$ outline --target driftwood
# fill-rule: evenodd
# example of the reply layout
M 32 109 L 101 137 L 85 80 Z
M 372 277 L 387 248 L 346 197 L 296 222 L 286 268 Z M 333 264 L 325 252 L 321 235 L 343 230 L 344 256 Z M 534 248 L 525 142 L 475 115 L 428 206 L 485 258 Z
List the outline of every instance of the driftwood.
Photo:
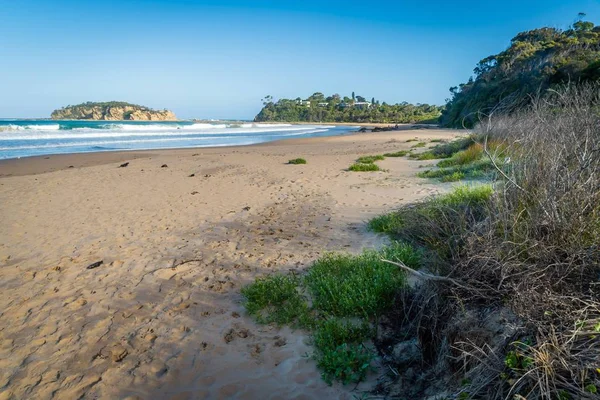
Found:
M 441 282 L 448 283 L 452 284 L 463 289 L 471 291 L 477 291 L 477 289 L 471 287 L 461 282 L 451 278 L 428 274 L 423 272 L 417 271 L 407 266 L 401 262 L 396 262 L 384 259 L 381 260 L 381 261 L 397 266 L 417 277 L 424 280 Z

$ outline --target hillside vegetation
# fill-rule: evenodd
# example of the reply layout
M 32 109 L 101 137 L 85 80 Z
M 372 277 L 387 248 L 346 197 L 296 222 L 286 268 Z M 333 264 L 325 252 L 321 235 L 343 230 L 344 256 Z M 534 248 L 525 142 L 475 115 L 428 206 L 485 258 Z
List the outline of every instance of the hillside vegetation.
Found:
M 367 123 L 436 123 L 438 118 L 441 114 L 441 107 L 427 104 L 419 104 L 415 105 L 404 102 L 399 104 L 389 104 L 379 101 L 374 98 L 369 101 L 363 97 L 352 94 L 352 98 L 346 97 L 342 98 L 338 93 L 327 97 L 318 91 L 304 100 L 300 98 L 292 99 L 281 99 L 275 102 L 271 96 L 267 96 L 263 101 L 264 106 L 254 120 L 256 122 L 276 121 L 281 122 L 344 122 Z
M 466 83 L 450 88 L 452 96 L 442 114 L 441 123 L 449 127 L 472 127 L 481 117 L 490 113 L 496 108 L 520 107 L 529 102 L 538 92 L 543 93 L 546 89 L 569 82 L 593 81 L 600 79 L 600 27 L 591 22 L 579 21 L 567 30 L 547 27 L 519 33 L 512 39 L 509 47 L 498 54 L 489 56 L 481 60 L 474 70 L 474 76 Z
M 138 120 L 142 121 L 147 120 L 159 121 L 168 120 L 175 120 L 177 119 L 174 113 L 168 110 L 155 110 L 144 106 L 118 101 L 112 101 L 110 102 L 87 102 L 76 105 L 70 105 L 53 111 L 51 115 L 51 119 L 78 119 L 101 120 Z

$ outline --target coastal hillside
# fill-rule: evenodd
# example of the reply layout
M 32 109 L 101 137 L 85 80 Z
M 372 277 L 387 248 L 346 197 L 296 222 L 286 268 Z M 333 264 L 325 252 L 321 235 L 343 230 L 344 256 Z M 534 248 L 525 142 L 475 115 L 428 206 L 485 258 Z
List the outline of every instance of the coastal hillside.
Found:
M 113 102 L 88 102 L 76 105 L 71 105 L 52 111 L 51 118 L 55 120 L 63 119 L 92 120 L 115 120 L 160 121 L 176 120 L 177 118 L 173 112 L 168 110 L 156 110 L 143 106 L 122 102 L 111 101 Z
M 474 70 L 474 76 L 465 83 L 450 88 L 451 98 L 446 106 L 441 119 L 442 124 L 449 127 L 471 127 L 483 115 L 487 115 L 494 109 L 526 105 L 537 93 L 541 93 L 550 88 L 569 82 L 594 81 L 600 79 L 600 27 L 593 23 L 580 20 L 566 30 L 546 27 L 519 33 L 512 39 L 509 47 L 500 53 L 486 57 L 479 62 Z
M 323 93 L 317 92 L 305 99 L 299 98 L 293 99 L 280 99 L 275 102 L 271 96 L 266 96 L 263 100 L 263 107 L 253 121 L 258 122 L 267 122 L 271 121 L 284 122 L 339 122 L 372 123 L 412 123 L 421 122 L 436 123 L 441 113 L 442 107 L 426 104 L 419 104 L 415 105 L 405 102 L 397 104 L 388 104 L 372 98 L 370 102 L 365 97 L 357 95 L 353 92 L 351 97 L 341 97 L 338 93 L 327 97 Z

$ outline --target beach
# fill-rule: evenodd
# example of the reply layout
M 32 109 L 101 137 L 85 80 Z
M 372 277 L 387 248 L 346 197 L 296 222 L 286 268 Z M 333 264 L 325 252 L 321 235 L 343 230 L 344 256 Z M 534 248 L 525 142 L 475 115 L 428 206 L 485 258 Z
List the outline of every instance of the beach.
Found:
M 386 171 L 361 173 L 346 170 L 358 156 L 410 149 L 409 140 L 453 139 L 460 131 L 430 129 L 406 130 L 284 140 L 248 146 L 57 155 L 0 161 L 0 291 L 0 399 L 34 398 L 39 399 L 133 399 L 270 398 L 291 399 L 352 398 L 354 386 L 326 385 L 311 358 L 308 336 L 301 331 L 256 324 L 244 311 L 240 289 L 258 276 L 276 272 L 302 273 L 324 251 L 354 251 L 382 245 L 386 239 L 368 232 L 365 222 L 375 215 L 444 190 L 442 185 L 416 177 L 420 165 L 431 163 L 400 157 L 377 162 Z M 288 159 L 305 157 L 307 165 L 286 165 Z

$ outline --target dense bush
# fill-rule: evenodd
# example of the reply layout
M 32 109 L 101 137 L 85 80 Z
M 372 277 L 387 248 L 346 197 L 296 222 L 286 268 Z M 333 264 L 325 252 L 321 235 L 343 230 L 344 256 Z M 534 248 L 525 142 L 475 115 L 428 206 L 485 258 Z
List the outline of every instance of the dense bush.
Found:
M 494 110 L 500 108 L 518 108 L 530 101 L 532 95 L 561 83 L 581 81 L 595 81 L 600 79 L 600 26 L 594 26 L 592 22 L 578 21 L 570 28 L 564 31 L 556 28 L 542 28 L 520 33 L 513 38 L 508 49 L 498 54 L 487 57 L 480 61 L 474 71 L 475 77 L 457 87 L 450 88 L 452 96 L 444 110 L 441 119 L 442 124 L 452 127 L 471 127 L 484 115 L 488 115 Z

